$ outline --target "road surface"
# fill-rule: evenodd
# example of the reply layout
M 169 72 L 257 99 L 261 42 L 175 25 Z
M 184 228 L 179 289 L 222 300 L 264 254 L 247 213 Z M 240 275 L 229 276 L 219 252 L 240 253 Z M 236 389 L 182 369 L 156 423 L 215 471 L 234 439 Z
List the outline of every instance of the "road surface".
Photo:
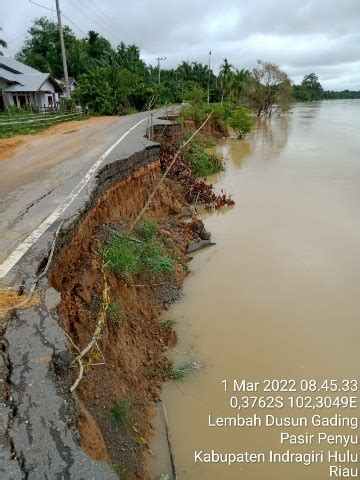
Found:
M 115 152 L 127 155 L 142 148 L 146 141 L 142 136 L 145 131 L 148 113 L 144 112 L 130 116 L 105 118 L 83 124 L 75 125 L 73 129 L 63 132 L 35 138 L 11 157 L 0 162 L 0 279 L 6 276 L 17 262 L 21 249 L 26 243 L 30 234 L 40 234 L 39 227 L 45 228 L 47 219 L 51 217 L 52 213 L 68 202 L 77 187 L 86 188 L 86 179 L 90 169 L 94 174 L 94 164 L 100 166 L 104 152 L 110 154 Z M 114 147 L 113 152 L 109 152 L 109 147 Z M 11 263 L 8 258 L 14 258 Z

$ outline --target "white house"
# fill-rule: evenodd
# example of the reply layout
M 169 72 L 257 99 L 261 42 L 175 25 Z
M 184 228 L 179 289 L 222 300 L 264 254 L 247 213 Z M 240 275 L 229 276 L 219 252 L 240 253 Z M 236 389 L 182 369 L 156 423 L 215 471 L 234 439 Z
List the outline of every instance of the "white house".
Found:
M 48 73 L 42 73 L 12 58 L 8 57 L 0 56 L 0 110 L 2 110 L 7 106 L 13 106 L 22 107 L 25 105 L 30 104 L 39 108 L 55 107 L 58 99 L 58 95 L 62 93 L 63 89 L 59 82 Z

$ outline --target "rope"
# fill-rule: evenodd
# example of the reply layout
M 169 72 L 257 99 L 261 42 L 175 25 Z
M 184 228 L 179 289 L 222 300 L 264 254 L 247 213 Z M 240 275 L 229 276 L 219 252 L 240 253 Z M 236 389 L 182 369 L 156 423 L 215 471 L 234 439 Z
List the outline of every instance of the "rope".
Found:
M 200 127 L 191 135 L 187 141 L 182 144 L 176 153 L 173 159 L 167 168 L 152 192 L 149 197 L 143 208 L 137 216 L 132 224 L 129 229 L 127 233 L 128 234 L 131 232 L 142 217 L 155 195 L 155 194 L 160 186 L 164 181 L 179 156 L 182 149 L 191 142 L 191 141 L 196 135 L 205 125 L 208 121 L 213 113 L 213 110 L 212 110 Z

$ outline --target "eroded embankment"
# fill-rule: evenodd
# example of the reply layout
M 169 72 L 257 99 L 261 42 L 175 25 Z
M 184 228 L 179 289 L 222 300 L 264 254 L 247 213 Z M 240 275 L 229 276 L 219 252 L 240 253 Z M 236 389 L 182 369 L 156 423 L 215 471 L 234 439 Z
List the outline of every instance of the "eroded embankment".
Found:
M 159 148 L 151 150 L 151 156 L 145 152 L 139 154 L 139 166 L 134 168 L 113 184 L 102 183 L 100 195 L 75 227 L 69 227 L 68 232 L 63 235 L 50 276 L 51 285 L 62 294 L 58 312 L 61 325 L 71 340 L 74 356 L 90 342 L 97 326 L 102 312 L 106 311 L 105 320 L 98 343 L 83 359 L 84 365 L 93 364 L 85 368 L 85 374 L 76 390 L 76 395 L 79 401 L 79 413 L 77 424 L 81 437 L 81 445 L 92 458 L 109 462 L 123 478 L 147 478 L 142 455 L 148 451 L 147 443 L 152 430 L 152 418 L 155 401 L 158 397 L 162 384 L 171 374 L 172 366 L 166 356 L 168 348 L 176 343 L 176 335 L 169 325 L 162 325 L 158 319 L 161 312 L 176 299 L 187 269 L 186 245 L 195 238 L 191 225 L 192 214 L 178 184 L 168 180 L 161 184 L 144 216 L 158 226 L 157 241 L 173 262 L 173 271 L 151 271 L 139 272 L 129 276 L 120 275 L 104 265 L 101 254 L 102 246 L 111 238 L 122 234 L 141 209 L 160 178 Z M 71 368 L 66 381 L 70 387 L 78 375 L 78 368 Z M 104 288 L 108 289 L 107 300 L 104 300 Z

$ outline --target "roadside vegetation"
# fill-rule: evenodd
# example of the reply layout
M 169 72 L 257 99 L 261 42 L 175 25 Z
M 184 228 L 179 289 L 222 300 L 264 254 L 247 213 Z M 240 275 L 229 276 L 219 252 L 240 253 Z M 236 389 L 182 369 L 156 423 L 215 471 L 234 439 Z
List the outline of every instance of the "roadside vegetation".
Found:
M 236 69 L 225 57 L 217 74 L 202 63 L 183 61 L 175 68 L 161 70 L 161 83 L 159 86 L 159 68 L 146 64 L 140 57 L 140 49 L 135 45 L 126 45 L 123 41 L 114 49 L 108 40 L 95 31 L 89 31 L 85 37 L 78 39 L 70 27 L 64 26 L 64 39 L 67 51 L 69 76 L 76 78 L 78 86 L 73 93 L 74 100 L 91 113 L 111 115 L 127 113 L 145 109 L 152 98 L 156 106 L 179 103 L 185 100 L 192 104 L 198 104 L 203 101 L 209 84 L 209 103 L 223 105 L 227 103 L 240 108 L 248 108 L 259 115 L 269 115 L 273 112 L 262 101 L 265 91 L 267 100 L 277 104 L 277 110 L 286 110 L 291 104 L 291 86 L 287 75 L 276 66 L 266 62 L 261 62 L 252 70 Z M 35 20 L 28 31 L 29 36 L 15 57 L 20 61 L 43 72 L 48 72 L 58 79 L 63 77 L 60 42 L 56 23 L 44 17 Z M 243 135 L 241 127 L 238 134 Z
M 7 138 L 19 135 L 23 135 L 34 134 L 44 130 L 54 125 L 65 122 L 75 120 L 82 120 L 88 118 L 88 117 L 77 110 L 64 108 L 59 110 L 49 111 L 46 113 L 40 113 L 33 107 L 29 107 L 20 109 L 15 107 L 7 107 L 5 111 L 0 113 L 0 138 Z
M 140 50 L 135 44 L 127 45 L 122 41 L 115 49 L 110 41 L 92 29 L 82 38 L 77 37 L 69 26 L 64 26 L 64 38 L 67 54 L 69 76 L 76 78 L 78 86 L 73 93 L 73 100 L 91 114 L 112 115 L 122 115 L 144 110 L 153 98 L 155 106 L 178 104 L 185 100 L 191 104 L 198 104 L 205 99 L 204 93 L 209 86 L 209 103 L 222 106 L 226 103 L 236 107 L 248 109 L 257 116 L 269 116 L 289 110 L 294 99 L 300 101 L 343 98 L 360 98 L 360 92 L 346 90 L 338 92 L 323 90 L 315 73 L 306 75 L 300 85 L 293 85 L 285 72 L 276 65 L 267 61 L 259 60 L 253 69 L 237 68 L 224 57 L 218 73 L 198 61 L 183 61 L 175 68 L 162 68 L 160 86 L 158 66 L 147 65 L 140 57 Z M 57 23 L 45 17 L 35 19 L 28 31 L 28 36 L 16 57 L 20 61 L 43 72 L 48 72 L 56 78 L 63 79 L 63 69 L 61 59 L 61 49 Z M 241 138 L 245 133 L 244 111 L 239 110 L 230 124 L 238 133 Z M 0 54 L 5 53 L 6 41 L 0 38 Z M 36 131 L 35 127 L 24 128 L 27 134 Z M 199 111 L 192 111 L 196 116 Z

